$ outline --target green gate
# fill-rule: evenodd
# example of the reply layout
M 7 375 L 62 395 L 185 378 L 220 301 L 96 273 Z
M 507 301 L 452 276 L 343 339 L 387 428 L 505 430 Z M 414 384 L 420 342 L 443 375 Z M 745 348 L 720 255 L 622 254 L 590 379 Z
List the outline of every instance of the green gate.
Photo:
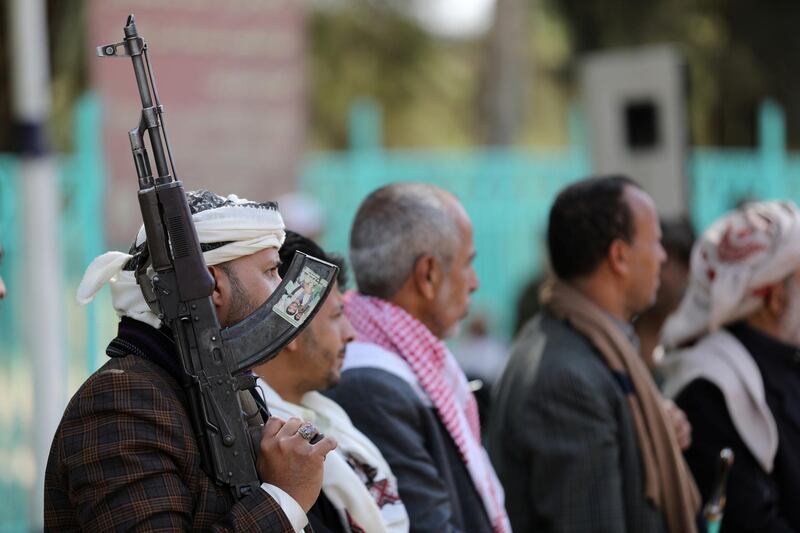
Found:
M 18 162 L 14 156 L 0 154 L 0 240 L 6 251 L 0 266 L 0 272 L 7 286 L 7 297 L 0 302 L 0 389 L 2 393 L 0 404 L 0 531 L 29 531 L 31 493 L 36 473 L 31 431 L 36 377 L 32 375 L 32 362 L 24 344 L 22 277 L 24 269 L 23 215 L 19 189 Z M 102 296 L 100 303 L 82 307 L 75 302 L 75 291 L 85 268 L 94 257 L 103 251 L 102 201 L 104 190 L 100 133 L 100 108 L 97 98 L 87 96 L 78 102 L 75 111 L 75 153 L 56 157 L 61 203 L 59 234 L 61 247 L 52 253 L 60 253 L 65 268 L 63 310 L 67 322 L 65 344 L 69 359 L 64 382 L 70 396 L 84 378 L 98 366 L 104 346 L 98 343 L 110 336 L 115 320 L 106 313 L 105 322 L 99 322 L 94 310 L 96 305 L 104 305 Z
M 545 237 L 547 212 L 555 194 L 568 183 L 589 174 L 591 167 L 587 134 L 579 113 L 574 110 L 569 117 L 570 144 L 565 148 L 521 150 L 479 149 L 466 151 L 386 150 L 381 147 L 380 110 L 370 102 L 362 101 L 353 107 L 350 120 L 350 151 L 312 154 L 307 159 L 300 186 L 323 205 L 326 222 L 324 244 L 333 251 L 347 254 L 349 228 L 359 204 L 373 189 L 391 182 L 411 180 L 436 184 L 457 194 L 473 221 L 477 251 L 476 270 L 482 285 L 473 299 L 473 308 L 485 312 L 498 335 L 510 335 L 517 296 L 525 283 L 540 272 L 546 258 Z M 754 149 L 697 148 L 691 151 L 687 166 L 690 215 L 697 229 L 705 228 L 717 217 L 746 199 L 790 198 L 800 203 L 800 155 L 786 152 L 784 118 L 781 109 L 773 102 L 765 102 L 759 113 L 759 145 Z
M 393 181 L 412 180 L 433 183 L 453 192 L 462 200 L 473 221 L 478 254 L 475 265 L 482 284 L 474 299 L 473 308 L 486 312 L 499 335 L 510 334 L 515 299 L 522 285 L 539 270 L 544 259 L 544 231 L 547 212 L 555 194 L 565 185 L 590 173 L 589 147 L 578 112 L 570 114 L 570 146 L 563 148 L 522 150 L 481 149 L 460 151 L 384 150 L 380 145 L 380 114 L 373 104 L 362 102 L 354 106 L 351 121 L 351 149 L 345 152 L 309 154 L 301 178 L 302 188 L 319 199 L 326 212 L 326 246 L 334 251 L 347 252 L 349 227 L 359 202 L 376 187 Z M 90 96 L 80 101 L 75 111 L 75 153 L 57 158 L 62 205 L 60 233 L 65 279 L 63 300 L 69 373 L 64 377 L 69 395 L 104 360 L 103 349 L 114 332 L 116 318 L 110 307 L 108 290 L 99 292 L 97 303 L 83 308 L 75 303 L 75 290 L 86 265 L 104 249 L 102 217 L 105 182 L 100 139 L 100 109 L 98 100 Z M 34 472 L 31 432 L 35 381 L 23 342 L 21 275 L 25 267 L 21 261 L 23 247 L 16 158 L 0 154 L 0 240 L 7 251 L 0 270 L 10 292 L 0 307 L 0 531 L 29 531 L 29 504 Z M 766 103 L 760 111 L 758 147 L 747 150 L 693 149 L 687 165 L 691 214 L 697 228 L 702 228 L 742 200 L 753 198 L 790 198 L 800 202 L 800 155 L 785 150 L 783 113 L 775 104 Z

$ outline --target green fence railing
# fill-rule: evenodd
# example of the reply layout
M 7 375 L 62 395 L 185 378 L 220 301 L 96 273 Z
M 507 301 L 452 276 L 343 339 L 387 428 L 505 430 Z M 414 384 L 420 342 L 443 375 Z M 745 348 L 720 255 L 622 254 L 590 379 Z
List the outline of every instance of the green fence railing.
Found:
M 520 150 L 492 149 L 445 152 L 414 150 L 383 150 L 379 145 L 379 112 L 367 102 L 354 106 L 351 122 L 351 150 L 343 153 L 320 153 L 309 156 L 301 182 L 303 190 L 319 199 L 325 210 L 325 246 L 342 254 L 347 252 L 349 228 L 358 205 L 375 188 L 394 181 L 417 181 L 435 184 L 457 195 L 472 219 L 477 253 L 475 265 L 482 286 L 473 296 L 473 309 L 480 309 L 494 325 L 504 328 L 511 322 L 517 291 L 538 269 L 543 259 L 542 231 L 549 206 L 558 190 L 567 183 L 587 174 L 589 170 L 588 154 L 581 139 L 583 130 L 577 116 L 570 117 L 570 129 L 574 142 L 566 149 L 524 151 Z
M 502 336 L 510 333 L 516 299 L 524 284 L 540 271 L 545 260 L 544 239 L 547 212 L 555 194 L 566 184 L 589 174 L 591 169 L 586 129 L 576 111 L 569 118 L 570 144 L 565 148 L 521 150 L 478 149 L 466 151 L 386 150 L 381 147 L 380 111 L 366 100 L 354 106 L 350 121 L 351 148 L 344 152 L 312 154 L 307 161 L 301 181 L 302 188 L 320 201 L 326 216 L 324 244 L 331 250 L 347 253 L 348 231 L 358 205 L 374 188 L 394 181 L 411 180 L 436 184 L 458 195 L 473 221 L 477 252 L 476 269 L 482 286 L 475 296 L 473 308 L 484 312 Z M 696 228 L 703 229 L 716 218 L 745 199 L 788 198 L 800 202 L 800 155 L 786 152 L 783 112 L 776 104 L 767 101 L 761 108 L 759 118 L 759 145 L 753 150 L 702 148 L 693 150 L 687 163 L 690 204 L 688 210 Z
M 589 145 L 578 113 L 570 114 L 570 142 L 568 147 L 547 149 L 479 149 L 459 151 L 410 150 L 385 150 L 381 145 L 381 116 L 374 106 L 365 101 L 354 106 L 351 118 L 351 148 L 345 152 L 313 153 L 306 158 L 300 187 L 320 200 L 326 215 L 325 246 L 334 251 L 347 252 L 349 227 L 358 205 L 372 189 L 392 181 L 413 180 L 437 184 L 457 194 L 472 218 L 478 255 L 475 264 L 482 284 L 474 299 L 473 307 L 486 313 L 500 335 L 510 334 L 514 303 L 523 284 L 539 270 L 544 259 L 544 231 L 547 212 L 555 194 L 566 184 L 590 173 Z M 75 152 L 58 158 L 60 192 L 62 200 L 60 252 L 65 266 L 64 311 L 68 322 L 65 330 L 68 361 L 67 390 L 72 391 L 102 362 L 105 343 L 113 335 L 116 319 L 110 311 L 108 291 L 101 291 L 97 304 L 79 308 L 74 299 L 75 289 L 86 265 L 104 249 L 102 216 L 105 181 L 100 140 L 100 107 L 97 99 L 90 96 L 80 101 L 75 112 Z M 9 287 L 9 296 L 0 303 L 0 485 L 0 531 L 29 531 L 28 512 L 34 469 L 31 435 L 34 378 L 23 343 L 21 277 L 25 267 L 21 262 L 22 235 L 16 158 L 0 154 L 0 240 L 7 251 L 0 270 Z M 694 149 L 687 164 L 691 217 L 699 230 L 744 199 L 787 198 L 800 202 L 800 154 L 786 151 L 784 118 L 779 106 L 767 102 L 759 112 L 759 145 L 751 150 Z
M 0 531 L 31 531 L 29 502 L 36 472 L 32 441 L 32 417 L 36 377 L 32 375 L 32 363 L 24 345 L 22 276 L 26 267 L 22 261 L 24 246 L 36 244 L 23 242 L 22 211 L 26 207 L 20 204 L 18 162 L 12 155 L 0 154 L 0 240 L 6 253 L 0 264 L 0 272 L 8 288 L 7 297 L 0 302 L 0 425 Z M 68 372 L 63 378 L 67 390 L 72 391 L 98 365 L 103 347 L 99 343 L 102 337 L 108 337 L 114 322 L 113 317 L 97 317 L 94 312 L 95 304 L 80 308 L 75 300 L 75 290 L 86 265 L 103 250 L 102 200 L 104 188 L 100 135 L 100 105 L 95 97 L 87 96 L 79 101 L 75 109 L 75 150 L 72 154 L 55 156 L 61 204 L 59 231 L 60 248 L 51 252 L 60 254 L 65 269 L 64 278 L 63 310 L 67 323 L 64 329 Z

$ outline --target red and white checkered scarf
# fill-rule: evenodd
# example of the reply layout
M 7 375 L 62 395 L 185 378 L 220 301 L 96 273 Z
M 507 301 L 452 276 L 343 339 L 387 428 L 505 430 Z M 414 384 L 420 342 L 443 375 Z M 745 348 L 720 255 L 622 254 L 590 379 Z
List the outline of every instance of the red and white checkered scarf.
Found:
M 362 295 L 352 291 L 345 295 L 345 312 L 357 333 L 359 341 L 372 343 L 401 356 L 411 368 L 455 443 L 487 511 L 495 532 L 510 532 L 511 528 L 504 506 L 504 493 L 486 453 L 481 444 L 480 425 L 477 403 L 460 368 L 444 343 L 432 334 L 427 327 L 400 307 L 381 299 Z

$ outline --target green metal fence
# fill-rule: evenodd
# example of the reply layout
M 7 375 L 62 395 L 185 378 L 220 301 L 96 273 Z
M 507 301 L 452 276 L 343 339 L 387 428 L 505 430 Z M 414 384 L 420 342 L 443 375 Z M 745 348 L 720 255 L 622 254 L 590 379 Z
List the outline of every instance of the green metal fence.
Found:
M 351 151 L 344 153 L 322 153 L 309 156 L 301 182 L 303 189 L 317 198 L 325 208 L 325 245 L 331 250 L 346 253 L 348 246 L 348 232 L 357 207 L 369 192 L 386 183 L 409 180 L 435 184 L 454 193 L 460 198 L 472 220 L 477 254 L 475 265 L 481 284 L 473 299 L 473 309 L 479 309 L 489 317 L 491 323 L 506 332 L 511 321 L 517 291 L 538 269 L 543 257 L 543 228 L 548 208 L 556 192 L 566 184 L 589 173 L 589 161 L 580 121 L 576 113 L 570 117 L 570 130 L 573 141 L 568 148 L 546 150 L 490 149 L 462 151 L 383 150 L 380 146 L 380 120 L 378 110 L 366 101 L 354 106 L 351 121 Z
M 785 119 L 781 108 L 773 102 L 768 101 L 761 106 L 758 123 L 759 133 L 759 143 L 755 150 L 735 149 L 699 148 L 692 151 L 688 166 L 690 193 L 690 211 L 696 229 L 703 229 L 725 212 L 744 200 L 753 199 L 791 199 L 800 204 L 800 153 L 786 151 L 785 140 Z
M 376 187 L 393 181 L 413 180 L 437 184 L 459 195 L 473 220 L 477 251 L 476 268 L 482 284 L 472 306 L 486 312 L 501 336 L 510 333 L 514 302 L 523 283 L 539 270 L 544 257 L 543 240 L 546 214 L 555 193 L 566 184 L 590 173 L 588 144 L 578 112 L 570 114 L 570 144 L 565 148 L 513 150 L 482 149 L 458 151 L 385 150 L 381 145 L 380 112 L 371 104 L 363 101 L 354 106 L 351 118 L 351 147 L 347 152 L 309 154 L 301 178 L 302 188 L 319 199 L 326 213 L 326 248 L 346 253 L 349 227 L 359 202 Z M 75 152 L 58 160 L 62 202 L 61 251 L 67 275 L 63 303 L 68 322 L 65 342 L 69 359 L 66 390 L 73 391 L 103 360 L 104 345 L 113 334 L 116 320 L 111 310 L 107 291 L 102 291 L 94 306 L 78 307 L 73 294 L 84 269 L 94 256 L 104 251 L 102 216 L 104 180 L 100 137 L 99 102 L 88 96 L 76 108 Z M 9 297 L 0 303 L 0 482 L 0 531 L 28 531 L 28 510 L 33 477 L 31 437 L 33 390 L 36 381 L 23 348 L 20 279 L 25 267 L 20 260 L 22 248 L 17 163 L 12 156 L 0 155 L 0 240 L 6 248 L 6 257 L 0 264 L 0 273 L 9 285 Z M 800 154 L 785 151 L 784 117 L 777 105 L 767 102 L 759 113 L 759 145 L 753 150 L 695 149 L 688 162 L 690 212 L 698 230 L 742 200 L 752 198 L 790 198 L 800 202 Z
M 501 335 L 510 334 L 517 295 L 525 283 L 541 270 L 544 259 L 544 239 L 546 215 L 555 193 L 567 184 L 590 173 L 590 160 L 586 129 L 576 111 L 569 118 L 570 144 L 565 148 L 521 150 L 483 149 L 463 152 L 383 150 L 380 140 L 380 112 L 367 101 L 355 105 L 351 117 L 351 148 L 348 152 L 314 154 L 309 157 L 302 179 L 302 188 L 320 200 L 327 214 L 325 245 L 332 250 L 347 252 L 348 231 L 358 205 L 370 191 L 384 184 L 405 179 L 436 184 L 458 195 L 473 220 L 478 257 L 475 265 L 482 285 L 475 296 L 473 308 L 485 312 Z M 784 114 L 776 104 L 768 102 L 761 107 L 759 119 L 759 145 L 755 150 L 697 149 L 692 151 L 687 166 L 691 217 L 697 229 L 705 228 L 713 220 L 745 199 L 790 198 L 800 202 L 800 155 L 785 152 Z
M 34 390 L 37 384 L 31 370 L 32 364 L 24 346 L 22 277 L 26 266 L 22 260 L 24 248 L 22 220 L 23 216 L 19 189 L 18 162 L 13 156 L 0 154 L 0 241 L 5 249 L 5 256 L 0 264 L 0 272 L 8 288 L 8 295 L 0 304 L 0 450 L 0 531 L 26 531 L 31 530 L 29 504 L 36 471 L 31 437 Z M 75 111 L 75 152 L 56 158 L 61 204 L 59 232 L 61 247 L 52 252 L 61 254 L 65 270 L 63 308 L 67 323 L 64 342 L 69 360 L 64 381 L 67 390 L 72 391 L 96 366 L 101 356 L 100 337 L 108 337 L 115 320 L 107 314 L 101 321 L 93 309 L 102 302 L 83 307 L 77 306 L 74 293 L 84 269 L 91 259 L 103 251 L 102 200 L 104 186 L 100 137 L 100 107 L 96 98 L 88 96 L 78 102 Z

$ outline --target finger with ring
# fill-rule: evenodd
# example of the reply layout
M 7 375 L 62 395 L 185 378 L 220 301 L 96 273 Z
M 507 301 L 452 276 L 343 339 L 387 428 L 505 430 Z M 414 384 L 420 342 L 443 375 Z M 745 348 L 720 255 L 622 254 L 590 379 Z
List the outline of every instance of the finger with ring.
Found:
M 297 431 L 298 435 L 305 440 L 310 441 L 319 433 L 318 429 L 311 423 L 304 423 Z

